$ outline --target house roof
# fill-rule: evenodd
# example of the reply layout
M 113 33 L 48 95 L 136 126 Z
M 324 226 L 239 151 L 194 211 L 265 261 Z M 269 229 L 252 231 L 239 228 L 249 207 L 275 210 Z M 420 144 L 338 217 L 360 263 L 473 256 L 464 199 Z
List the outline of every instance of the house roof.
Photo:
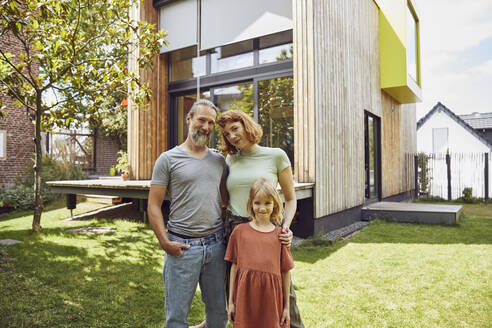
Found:
M 455 114 L 448 108 L 441 103 L 439 101 L 428 113 L 417 122 L 417 130 L 425 124 L 435 113 L 442 112 L 446 114 L 479 140 L 488 147 L 492 152 L 492 144 L 486 139 L 473 129 L 474 128 L 463 119 L 459 116 Z M 492 113 L 486 113 L 491 115 L 490 119 L 492 122 Z M 467 116 L 466 114 L 461 116 Z M 475 114 L 470 114 L 473 115 Z
M 470 114 L 460 115 L 458 116 L 474 129 L 488 129 L 492 128 L 492 113 L 478 113 L 477 112 Z

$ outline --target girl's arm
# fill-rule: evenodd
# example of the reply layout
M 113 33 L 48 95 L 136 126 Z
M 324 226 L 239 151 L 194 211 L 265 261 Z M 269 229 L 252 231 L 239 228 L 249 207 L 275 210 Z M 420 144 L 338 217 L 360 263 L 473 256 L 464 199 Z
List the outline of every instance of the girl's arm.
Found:
M 290 271 L 286 271 L 288 272 L 282 272 L 283 297 L 283 311 L 281 320 L 280 325 L 283 326 L 290 327 Z
M 283 244 L 290 246 L 292 239 L 292 233 L 289 228 L 295 214 L 296 210 L 297 204 L 294 186 L 294 182 L 291 168 L 290 166 L 282 170 L 278 176 L 278 180 L 281 187 L 281 190 L 285 200 L 285 212 L 284 221 L 282 225 L 282 232 L 279 236 L 279 238 Z
M 233 298 L 235 283 L 235 279 L 237 271 L 237 265 L 233 263 L 230 271 L 229 292 L 228 313 L 228 318 L 230 322 L 234 322 L 235 310 L 235 305 L 233 302 Z

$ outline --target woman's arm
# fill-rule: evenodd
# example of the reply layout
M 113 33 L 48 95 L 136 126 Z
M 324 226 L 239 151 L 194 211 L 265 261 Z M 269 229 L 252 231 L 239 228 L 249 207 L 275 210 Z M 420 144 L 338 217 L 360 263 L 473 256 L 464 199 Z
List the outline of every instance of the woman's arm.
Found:
M 282 225 L 282 232 L 279 236 L 279 238 L 283 244 L 290 245 L 292 241 L 292 233 L 289 228 L 296 212 L 297 202 L 294 187 L 294 183 L 292 171 L 290 166 L 282 170 L 278 176 L 278 179 L 285 202 L 285 206 L 284 210 L 285 212 L 284 221 Z
M 281 320 L 280 325 L 283 326 L 290 327 L 290 271 L 286 271 L 288 272 L 282 272 L 282 276 L 283 296 L 283 311 Z
M 237 265 L 233 263 L 230 271 L 229 292 L 228 313 L 228 317 L 230 322 L 234 322 L 235 309 L 235 305 L 233 302 L 233 298 L 235 283 L 235 279 L 237 271 Z
M 281 187 L 281 190 L 285 200 L 285 215 L 283 225 L 284 227 L 289 228 L 295 214 L 297 204 L 294 186 L 293 174 L 290 166 L 280 172 L 278 176 L 278 180 Z

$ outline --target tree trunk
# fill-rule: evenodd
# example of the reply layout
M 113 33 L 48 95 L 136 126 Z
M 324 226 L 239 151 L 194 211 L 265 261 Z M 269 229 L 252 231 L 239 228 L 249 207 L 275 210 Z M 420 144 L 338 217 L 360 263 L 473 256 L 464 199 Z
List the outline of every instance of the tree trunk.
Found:
M 34 171 L 34 211 L 32 227 L 33 232 L 40 232 L 42 228 L 40 224 L 43 205 L 41 194 L 41 181 L 42 161 L 41 138 L 41 94 L 42 93 L 38 92 L 36 101 L 37 109 L 35 117 L 34 142 L 35 148 Z

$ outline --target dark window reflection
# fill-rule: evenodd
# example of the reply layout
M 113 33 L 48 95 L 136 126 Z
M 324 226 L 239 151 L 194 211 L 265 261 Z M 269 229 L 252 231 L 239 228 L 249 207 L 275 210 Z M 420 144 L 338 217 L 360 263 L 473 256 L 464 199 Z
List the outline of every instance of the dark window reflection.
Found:
M 170 67 L 171 67 L 170 77 L 171 81 L 175 81 L 182 80 L 205 75 L 206 71 L 206 56 L 204 55 L 196 58 L 196 46 L 194 46 L 172 52 L 170 58 L 171 63 Z
M 216 48 L 215 48 L 211 54 L 211 74 L 215 73 L 238 69 L 246 67 L 253 66 L 254 63 L 253 58 L 253 40 L 248 40 L 246 41 L 237 43 Z
M 262 126 L 264 134 L 261 143 L 264 146 L 281 148 L 286 152 L 292 164 L 294 159 L 294 126 L 293 103 L 293 77 L 283 77 L 258 82 L 258 123 Z
M 259 63 L 262 64 L 279 61 L 283 60 L 292 59 L 293 57 L 293 44 L 286 44 L 268 48 L 259 50 Z

